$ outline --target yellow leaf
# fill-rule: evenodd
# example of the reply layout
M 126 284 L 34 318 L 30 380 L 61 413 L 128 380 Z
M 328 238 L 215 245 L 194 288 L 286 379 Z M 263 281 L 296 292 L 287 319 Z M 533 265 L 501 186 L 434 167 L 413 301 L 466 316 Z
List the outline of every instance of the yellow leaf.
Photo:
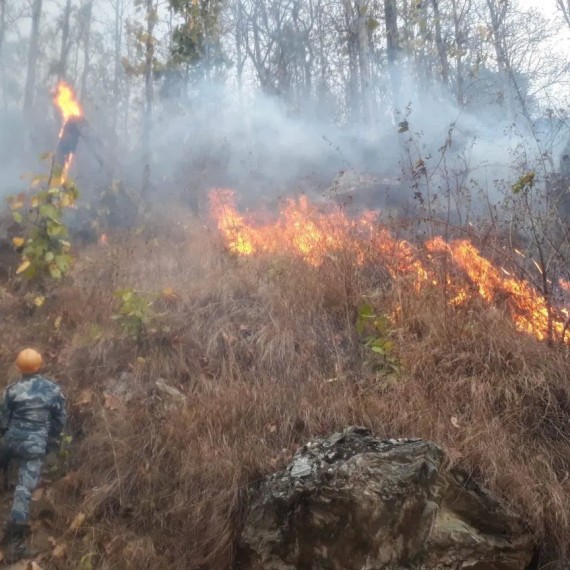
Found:
M 89 389 L 85 389 L 81 391 L 79 398 L 74 404 L 76 406 L 81 406 L 88 405 L 92 403 L 93 395 L 92 391 L 88 390 Z
M 37 196 L 33 196 L 31 199 L 31 207 L 35 208 L 39 206 L 40 204 L 39 198 Z
M 25 260 L 17 269 L 15 274 L 19 274 L 25 271 L 30 267 L 31 263 L 29 260 Z
M 81 512 L 76 515 L 71 524 L 69 528 L 70 530 L 75 531 L 79 529 L 84 523 L 86 519 L 86 514 Z
M 38 307 L 40 307 L 44 304 L 45 300 L 45 297 L 43 296 L 37 296 L 34 300 L 34 305 Z
M 16 248 L 20 248 L 25 242 L 25 239 L 21 237 L 15 237 L 11 239 L 13 244 Z
M 54 323 L 54 328 L 57 330 L 59 330 L 61 325 L 62 320 L 62 316 L 61 315 L 57 317 Z

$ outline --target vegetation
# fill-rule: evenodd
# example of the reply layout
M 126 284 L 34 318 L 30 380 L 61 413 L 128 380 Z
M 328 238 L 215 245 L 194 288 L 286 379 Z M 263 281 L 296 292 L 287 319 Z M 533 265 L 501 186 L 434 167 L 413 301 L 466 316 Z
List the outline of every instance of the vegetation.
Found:
M 50 176 L 34 176 L 31 182 L 31 187 L 40 189 L 30 197 L 24 194 L 10 197 L 8 201 L 14 221 L 20 226 L 20 235 L 13 237 L 12 242 L 21 254 L 21 263 L 15 272 L 30 278 L 42 278 L 46 276 L 60 280 L 69 270 L 72 259 L 68 228 L 63 219 L 66 208 L 74 206 L 79 194 L 77 187 L 72 180 L 62 180 L 62 172 L 57 172 Z

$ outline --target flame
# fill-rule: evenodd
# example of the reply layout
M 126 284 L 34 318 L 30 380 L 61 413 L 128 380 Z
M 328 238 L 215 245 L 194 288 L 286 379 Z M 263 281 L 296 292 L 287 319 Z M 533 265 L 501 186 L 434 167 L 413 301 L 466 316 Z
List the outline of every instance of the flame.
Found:
M 238 211 L 233 190 L 215 188 L 210 194 L 211 214 L 229 250 L 243 256 L 265 253 L 293 254 L 313 266 L 318 266 L 342 253 L 351 256 L 359 264 L 380 263 L 393 278 L 405 278 L 410 282 L 413 290 L 419 293 L 425 287 L 435 287 L 445 291 L 447 303 L 456 308 L 477 298 L 490 305 L 505 307 L 518 331 L 532 335 L 541 340 L 551 337 L 562 339 L 566 333 L 565 324 L 568 319 L 568 310 L 550 308 L 544 296 L 526 280 L 520 278 L 483 256 L 479 249 L 470 240 L 456 240 L 448 242 L 439 237 L 428 240 L 419 248 L 407 241 L 395 237 L 391 231 L 377 223 L 370 212 L 356 218 L 349 217 L 342 211 L 323 212 L 309 203 L 306 197 L 286 201 L 277 219 L 271 222 L 259 224 Z M 561 285 L 570 289 L 570 283 L 565 282 Z
M 57 85 L 54 91 L 53 101 L 60 113 L 63 120 L 61 128 L 59 132 L 59 139 L 62 139 L 67 122 L 73 119 L 79 119 L 83 117 L 83 109 L 78 101 L 75 93 L 70 85 L 61 80 Z M 74 154 L 70 153 L 65 159 L 65 163 L 62 168 L 61 176 L 58 184 L 63 184 L 67 179 L 68 173 L 74 158 Z
M 83 111 L 72 88 L 65 81 L 60 81 L 56 86 L 53 99 L 56 106 L 61 114 L 63 121 L 62 129 L 60 132 L 60 138 L 63 131 L 63 127 L 67 121 L 73 118 L 83 118 Z

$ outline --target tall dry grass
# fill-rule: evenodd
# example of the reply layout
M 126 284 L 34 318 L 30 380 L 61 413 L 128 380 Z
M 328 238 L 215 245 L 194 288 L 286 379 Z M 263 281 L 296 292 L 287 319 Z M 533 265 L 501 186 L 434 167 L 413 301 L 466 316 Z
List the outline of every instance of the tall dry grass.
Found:
M 31 326 L 65 314 L 57 339 L 47 333 L 42 341 L 53 353 L 49 369 L 63 382 L 70 402 L 71 428 L 75 436 L 72 474 L 54 485 L 54 502 L 61 532 L 79 511 L 88 515 L 81 530 L 63 535 L 68 544 L 68 556 L 49 562 L 54 568 L 77 568 L 82 559 L 101 569 L 231 569 L 249 493 L 263 476 L 285 465 L 299 445 L 311 438 L 355 423 L 368 426 L 381 436 L 416 436 L 434 440 L 446 448 L 452 461 L 460 464 L 522 514 L 538 543 L 556 559 L 565 560 L 570 528 L 568 515 L 570 454 L 568 351 L 552 347 L 517 332 L 502 307 L 490 307 L 476 298 L 462 307 L 448 306 L 445 289 L 428 287 L 418 294 L 410 282 L 390 278 L 379 257 L 361 266 L 352 254 L 336 254 L 316 268 L 288 255 L 239 259 L 224 251 L 215 234 L 204 228 L 170 224 L 137 237 L 115 236 L 109 248 L 93 246 L 82 252 L 71 283 L 53 293 L 44 308 L 27 317 Z M 139 341 L 123 336 L 113 319 L 113 292 L 123 286 L 154 293 L 170 286 L 179 298 L 155 302 L 156 321 Z M 392 319 L 390 336 L 400 372 L 375 371 L 376 357 L 363 345 L 354 328 L 358 307 L 365 302 Z M 160 377 L 187 396 L 186 403 L 172 402 L 156 391 L 155 382 Z

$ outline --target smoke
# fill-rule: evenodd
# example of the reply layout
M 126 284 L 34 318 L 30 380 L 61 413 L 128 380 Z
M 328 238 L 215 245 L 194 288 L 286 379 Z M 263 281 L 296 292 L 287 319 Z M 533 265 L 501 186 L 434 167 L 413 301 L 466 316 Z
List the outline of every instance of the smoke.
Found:
M 404 80 L 401 100 L 406 103 L 403 110 L 395 115 L 388 101 L 378 109 L 378 119 L 373 122 L 336 124 L 331 112 L 303 113 L 293 111 L 280 100 L 251 89 L 240 98 L 229 85 L 208 83 L 195 89 L 191 102 L 173 99 L 159 100 L 156 105 L 150 142 L 152 197 L 159 202 L 167 198 L 183 199 L 198 209 L 205 204 L 207 190 L 214 186 L 230 186 L 235 188 L 244 205 L 252 208 L 303 192 L 319 200 L 332 188 L 359 201 L 359 191 L 367 207 L 403 209 L 428 200 L 430 211 L 444 211 L 452 201 L 455 210 L 464 209 L 459 217 L 464 219 L 468 210 L 481 214 L 490 204 L 500 205 L 504 197 L 503 187 L 517 178 L 522 168 L 538 163 L 545 152 L 551 154 L 550 168 L 557 168 L 557 158 L 567 138 L 567 129 L 555 128 L 545 120 L 532 127 L 524 119 L 514 124 L 498 120 L 496 109 L 459 110 L 445 93 L 420 93 L 410 78 Z M 86 110 L 86 117 L 90 124 L 89 138 L 80 141 L 74 175 L 85 196 L 119 178 L 136 192 L 140 189 L 143 167 L 141 120 L 131 122 L 128 140 L 114 146 L 110 125 L 111 109 L 94 107 Z M 38 155 L 54 146 L 60 125 L 49 116 L 33 126 L 33 137 L 26 137 L 26 128 L 18 112 L 1 116 L 0 197 L 26 188 L 19 175 L 36 168 Z

